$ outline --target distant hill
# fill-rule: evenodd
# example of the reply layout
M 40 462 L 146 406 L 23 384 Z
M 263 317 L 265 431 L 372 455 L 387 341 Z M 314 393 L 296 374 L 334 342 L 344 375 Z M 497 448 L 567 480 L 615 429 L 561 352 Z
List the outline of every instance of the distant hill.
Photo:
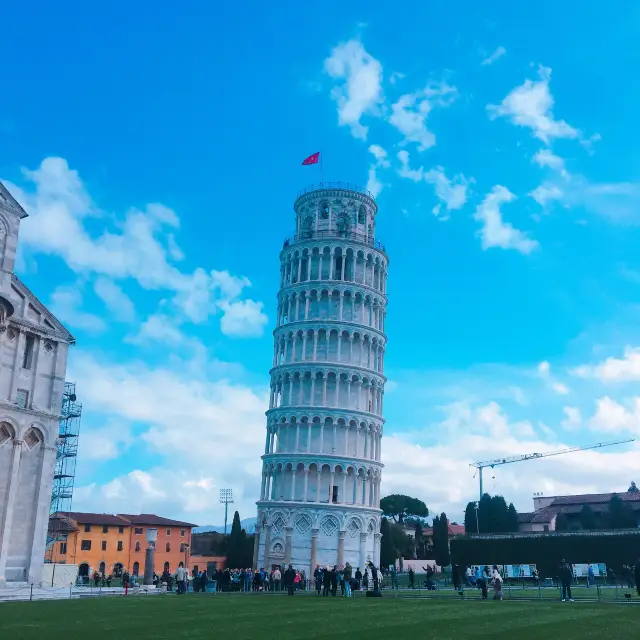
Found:
M 205 526 L 197 527 L 192 530 L 195 534 L 213 532 L 224 533 L 224 525 L 207 525 Z M 248 533 L 254 533 L 255 526 L 257 522 L 257 517 L 241 520 L 241 527 Z M 232 519 L 230 519 L 228 523 L 227 534 L 231 531 Z

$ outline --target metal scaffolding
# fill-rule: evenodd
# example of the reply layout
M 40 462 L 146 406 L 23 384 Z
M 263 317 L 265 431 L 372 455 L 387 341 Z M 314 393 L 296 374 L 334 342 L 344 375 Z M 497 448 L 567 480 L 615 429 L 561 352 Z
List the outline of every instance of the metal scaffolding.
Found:
M 59 540 L 66 540 L 66 527 L 61 526 L 61 518 L 70 512 L 74 485 L 82 404 L 77 401 L 75 383 L 65 382 L 64 387 L 57 445 L 57 451 L 50 508 L 50 515 L 59 514 L 58 518 L 50 518 L 50 524 L 47 539 L 47 547 Z

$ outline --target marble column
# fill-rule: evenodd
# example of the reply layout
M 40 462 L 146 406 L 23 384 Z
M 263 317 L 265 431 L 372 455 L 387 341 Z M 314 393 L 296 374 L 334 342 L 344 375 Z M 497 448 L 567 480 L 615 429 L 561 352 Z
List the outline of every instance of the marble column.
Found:
M 380 559 L 380 545 L 381 533 L 374 533 L 374 542 L 373 561 L 378 568 Z
M 37 510 L 35 519 L 29 566 L 27 572 L 27 579 L 30 584 L 41 584 L 46 542 L 46 535 L 50 510 L 52 486 L 57 450 L 56 446 L 50 445 L 44 447 L 37 492 L 36 499 Z
M 6 583 L 6 577 L 5 573 L 13 519 L 16 495 L 18 487 L 18 477 L 23 440 L 14 439 L 12 457 L 9 485 L 8 489 L 4 521 L 2 524 L 2 532 L 0 552 L 0 587 Z
M 270 543 L 272 524 L 265 524 L 265 543 L 263 561 L 262 567 L 267 571 L 270 567 Z
M 291 559 L 292 537 L 293 527 L 285 527 L 286 534 L 285 539 L 284 561 L 285 565 L 289 565 L 291 563 Z
M 360 535 L 359 560 L 359 567 L 364 574 L 364 569 L 366 562 L 366 548 L 367 532 L 361 532 Z
M 317 540 L 319 533 L 319 529 L 312 529 L 311 547 L 310 566 L 309 579 L 310 579 L 317 563 Z
M 344 564 L 344 546 L 346 531 L 342 530 L 339 533 L 338 547 L 337 558 L 337 565 L 339 566 Z

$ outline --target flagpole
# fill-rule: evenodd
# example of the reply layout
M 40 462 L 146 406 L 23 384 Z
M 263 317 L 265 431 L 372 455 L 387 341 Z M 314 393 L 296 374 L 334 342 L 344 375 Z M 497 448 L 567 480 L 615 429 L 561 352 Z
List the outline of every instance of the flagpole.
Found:
M 323 158 L 324 156 L 323 149 L 321 146 L 320 157 L 320 163 L 321 183 L 321 187 L 323 183 Z

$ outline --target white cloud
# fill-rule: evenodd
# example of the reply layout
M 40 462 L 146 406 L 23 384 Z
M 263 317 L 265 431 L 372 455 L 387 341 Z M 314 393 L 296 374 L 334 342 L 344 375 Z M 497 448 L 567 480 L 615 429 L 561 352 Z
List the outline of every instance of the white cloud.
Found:
M 394 85 L 400 80 L 405 78 L 406 77 L 404 73 L 398 72 L 393 72 L 389 78 L 389 80 L 390 84 Z
M 503 221 L 500 207 L 504 204 L 514 201 L 517 197 L 504 187 L 497 184 L 476 209 L 474 218 L 482 223 L 482 227 L 479 233 L 481 238 L 483 250 L 495 247 L 506 249 L 514 249 L 524 254 L 528 254 L 539 246 L 537 241 L 531 239 L 523 232 L 514 228 L 511 224 Z
M 569 431 L 576 430 L 581 426 L 582 422 L 582 418 L 581 413 L 579 408 L 575 407 L 566 406 L 562 408 L 566 417 L 561 423 L 561 425 L 564 429 Z
M 609 397 L 606 396 L 596 401 L 596 412 L 589 422 L 590 429 L 602 432 L 619 433 L 627 431 L 636 434 L 640 434 L 640 397 L 636 397 L 628 403 L 628 408 Z
M 79 452 L 83 460 L 92 461 L 101 461 L 113 459 L 119 456 L 130 446 L 133 441 L 131 430 L 128 424 L 115 423 L 103 427 L 97 428 L 84 424 L 82 427 L 82 436 L 79 443 Z
M 260 485 L 260 456 L 264 452 L 265 426 L 264 412 L 268 404 L 268 390 L 237 384 L 210 372 L 208 363 L 174 360 L 168 366 L 150 367 L 145 362 L 134 361 L 117 364 L 78 350 L 70 362 L 69 377 L 82 381 L 82 399 L 85 405 L 109 421 L 110 425 L 121 425 L 124 429 L 133 424 L 140 425 L 135 439 L 128 446 L 138 447 L 132 455 L 142 454 L 158 461 L 153 469 L 135 468 L 128 474 L 113 478 L 108 484 L 83 487 L 75 507 L 110 512 L 140 510 L 143 502 L 146 510 L 176 517 L 197 513 L 201 524 L 219 522 L 221 512 L 216 500 L 219 487 L 233 487 L 237 506 L 244 518 L 253 516 Z M 98 430 L 98 436 L 106 435 Z
M 89 333 L 97 334 L 104 332 L 107 328 L 106 322 L 100 317 L 93 314 L 82 311 L 81 307 L 83 302 L 82 289 L 82 283 L 76 283 L 76 286 L 58 286 L 51 295 L 49 308 L 59 320 L 73 328 L 80 329 Z
M 542 167 L 548 167 L 556 171 L 562 175 L 567 176 L 564 159 L 556 155 L 550 149 L 540 149 L 533 157 L 533 162 Z
M 533 81 L 528 79 L 521 85 L 512 90 L 503 100 L 500 105 L 488 105 L 487 109 L 492 118 L 501 117 L 509 118 L 516 125 L 530 128 L 535 136 L 547 144 L 556 138 L 576 138 L 580 136 L 580 132 L 563 120 L 555 120 L 553 113 L 554 100 L 549 89 L 549 84 L 551 76 L 551 69 L 540 66 L 539 71 L 540 81 Z
M 542 361 L 538 366 L 537 370 L 539 375 L 556 394 L 561 395 L 567 395 L 571 390 L 563 383 L 556 380 L 551 374 L 551 364 L 547 361 Z
M 627 345 L 624 350 L 624 354 L 622 358 L 618 358 L 610 357 L 600 363 L 593 365 L 582 365 L 573 369 L 572 373 L 577 376 L 585 378 L 594 378 L 606 383 L 617 382 L 627 382 L 640 380 L 640 348 L 635 348 Z
M 369 166 L 368 175 L 368 180 L 366 188 L 373 196 L 374 198 L 377 197 L 385 185 L 378 179 L 377 170 L 380 168 L 388 168 L 390 165 L 386 150 L 378 145 L 373 144 L 369 146 L 369 151 L 374 157 L 375 161 Z
M 443 204 L 447 212 L 460 209 L 464 206 L 467 200 L 467 192 L 469 181 L 461 174 L 456 175 L 451 179 L 447 178 L 443 167 L 438 166 L 425 173 L 424 178 L 427 182 L 435 187 L 436 195 L 441 202 L 434 207 L 433 211 L 434 215 L 439 216 Z
M 221 321 L 221 332 L 230 337 L 256 337 L 262 335 L 264 327 L 268 323 L 268 318 L 263 312 L 263 303 L 250 300 L 232 302 L 224 302 L 220 303 L 220 307 L 223 311 L 223 315 Z
M 418 182 L 424 179 L 424 171 L 422 167 L 416 170 L 409 167 L 409 154 L 407 150 L 402 150 L 397 153 L 397 157 L 401 164 L 401 166 L 398 171 L 398 175 L 404 178 L 409 179 L 415 182 Z
M 454 520 L 460 521 L 468 500 L 477 500 L 478 480 L 469 464 L 481 460 L 488 460 L 534 452 L 546 452 L 568 447 L 571 443 L 558 442 L 552 429 L 540 423 L 536 427 L 545 437 L 540 437 L 529 421 L 511 421 L 503 408 L 495 403 L 477 406 L 465 402 L 453 407 L 445 407 L 446 416 L 444 421 L 426 426 L 424 430 L 407 433 L 385 434 L 382 451 L 382 460 L 385 465 L 383 494 L 404 493 L 424 499 L 432 513 L 444 511 Z M 503 495 L 509 501 L 513 501 L 518 511 L 531 511 L 533 506 L 531 498 L 532 492 L 539 491 L 549 495 L 625 490 L 637 469 L 638 447 L 634 446 L 615 451 L 582 451 L 566 455 L 497 466 L 484 472 L 484 490 Z M 434 433 L 439 434 L 436 440 L 424 440 Z
M 423 151 L 430 148 L 436 144 L 436 136 L 427 128 L 427 119 L 429 114 L 435 106 L 448 106 L 457 98 L 458 92 L 456 88 L 444 82 L 431 82 L 423 90 L 401 96 L 392 106 L 389 121 L 404 136 L 403 145 L 412 142 L 416 143 L 419 151 Z
M 127 341 L 134 344 L 147 344 L 158 343 L 167 346 L 174 346 L 183 345 L 190 340 L 175 323 L 175 317 L 171 317 L 164 314 L 159 313 L 149 316 L 140 326 L 138 332 L 134 336 L 130 336 Z
M 111 280 L 103 277 L 98 277 L 94 283 L 94 291 L 104 302 L 112 318 L 118 320 L 125 322 L 132 322 L 135 318 L 135 308 L 133 303 L 120 287 Z
M 191 273 L 182 272 L 172 264 L 173 260 L 185 258 L 172 233 L 181 223 L 174 211 L 159 203 L 148 204 L 142 209 L 130 208 L 122 219 L 101 213 L 94 203 L 76 171 L 71 169 L 63 158 L 50 157 L 44 160 L 36 170 L 22 170 L 29 185 L 28 190 L 6 183 L 9 189 L 31 215 L 21 227 L 21 248 L 33 254 L 56 255 L 63 259 L 69 268 L 85 278 L 96 278 L 95 290 L 117 320 L 130 321 L 136 316 L 134 306 L 115 281 L 133 279 L 144 289 L 169 291 L 175 296 L 174 303 L 179 312 L 192 322 L 202 323 L 221 310 L 221 304 L 233 303 L 251 283 L 247 278 L 234 276 L 225 271 L 208 272 L 198 267 Z M 68 292 L 60 291 L 57 296 L 58 309 L 63 309 L 72 326 L 97 331 L 102 326 L 86 314 L 79 313 L 79 300 L 71 300 Z M 255 335 L 255 322 L 246 331 L 247 335 Z M 94 232 L 99 223 L 102 230 Z M 251 301 L 249 306 L 262 303 Z
M 353 135 L 357 138 L 366 139 L 368 130 L 361 122 L 362 117 L 367 114 L 375 114 L 383 100 L 382 87 L 382 65 L 366 51 L 359 40 L 350 40 L 335 47 L 324 63 L 324 68 L 328 75 L 341 82 L 332 89 L 332 96 L 337 103 L 339 123 L 350 127 Z
M 503 46 L 499 46 L 496 50 L 487 57 L 482 60 L 481 65 L 486 66 L 491 65 L 504 55 L 506 54 L 506 50 Z
M 410 156 L 408 151 L 400 150 L 397 155 L 400 165 L 398 172 L 398 176 L 417 182 L 424 181 L 435 187 L 435 193 L 440 202 L 432 209 L 432 213 L 442 220 L 448 219 L 448 212 L 462 208 L 466 203 L 468 196 L 468 187 L 472 180 L 468 180 L 463 174 L 454 175 L 451 179 L 447 178 L 444 168 L 438 165 L 426 172 L 422 166 L 418 169 L 411 169 L 410 164 Z M 444 204 L 446 213 L 441 212 Z
M 561 200 L 563 199 L 564 193 L 557 185 L 547 182 L 545 182 L 528 194 L 537 201 L 541 206 L 545 207 L 548 203 Z

